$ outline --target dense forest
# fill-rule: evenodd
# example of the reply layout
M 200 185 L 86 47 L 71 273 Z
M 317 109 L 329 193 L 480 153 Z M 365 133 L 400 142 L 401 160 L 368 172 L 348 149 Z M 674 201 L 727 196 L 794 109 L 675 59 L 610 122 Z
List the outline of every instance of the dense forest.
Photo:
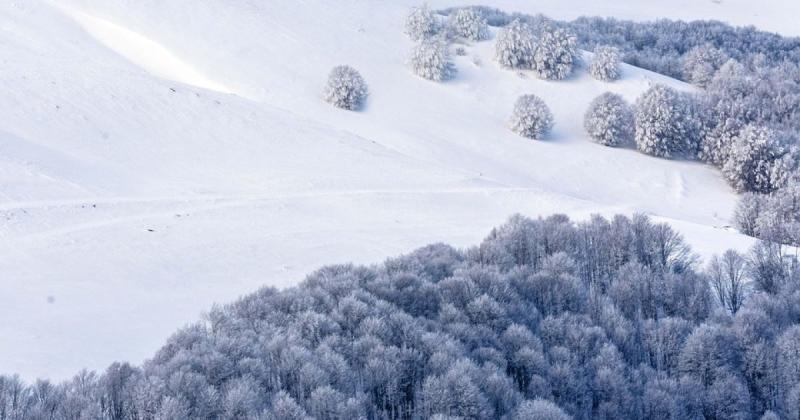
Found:
M 710 419 L 800 418 L 800 277 L 794 257 L 778 244 L 761 243 L 745 256 L 730 251 L 701 268 L 687 243 L 667 225 L 653 223 L 644 216 L 603 218 L 577 223 L 560 214 L 540 220 L 516 216 L 492 231 L 480 245 L 463 251 L 438 243 L 375 266 L 340 265 L 321 268 L 296 287 L 280 291 L 267 287 L 228 306 L 213 308 L 201 322 L 178 331 L 152 358 L 139 367 L 117 362 L 101 374 L 84 372 L 61 384 L 40 381 L 27 386 L 15 377 L 0 377 L 0 419 L 400 419 L 561 418 Z

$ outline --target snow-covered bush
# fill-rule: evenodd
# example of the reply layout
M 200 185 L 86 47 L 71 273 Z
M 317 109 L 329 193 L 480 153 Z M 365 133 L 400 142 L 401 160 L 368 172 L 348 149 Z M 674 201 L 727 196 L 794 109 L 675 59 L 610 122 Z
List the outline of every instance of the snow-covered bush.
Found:
M 358 71 L 351 67 L 346 65 L 341 65 L 333 68 L 329 75 L 327 83 L 323 93 L 326 101 L 340 108 L 350 110 L 358 110 L 364 103 L 368 95 L 368 88 L 366 83 Z
M 412 40 L 417 41 L 434 36 L 439 32 L 440 28 L 439 22 L 433 12 L 426 5 L 412 8 L 406 18 L 405 25 L 405 32 Z
M 470 8 L 463 8 L 450 15 L 449 26 L 453 34 L 464 39 L 472 41 L 479 41 L 489 39 L 489 33 L 486 20 L 474 10 Z
M 635 115 L 635 142 L 638 150 L 644 153 L 659 157 L 669 158 L 689 154 L 696 150 L 696 123 L 693 119 L 692 111 L 689 101 L 682 95 L 673 89 L 662 85 L 654 85 L 645 92 L 637 99 Z
M 739 191 L 750 191 L 764 193 L 769 193 L 785 185 L 788 181 L 797 165 L 796 158 L 796 151 L 792 150 L 790 146 L 792 142 L 785 134 L 772 129 L 754 125 L 748 125 L 739 134 L 735 140 L 727 160 L 722 168 L 724 176 L 733 187 Z
M 694 47 L 685 54 L 683 58 L 683 72 L 684 80 L 701 87 L 706 87 L 711 81 L 716 73 L 730 58 L 722 51 L 708 44 L 705 44 Z
M 589 72 L 595 79 L 603 81 L 610 81 L 618 79 L 620 76 L 620 71 L 621 55 L 618 48 L 609 46 L 598 46 L 595 51 L 592 61 L 589 68 Z
M 557 28 L 553 25 L 548 23 L 544 25 L 541 31 L 536 38 L 532 68 L 537 74 L 541 78 L 549 80 L 560 80 L 569 76 L 573 69 L 577 56 L 577 38 L 569 31 L 561 28 Z
M 540 139 L 549 133 L 553 125 L 553 117 L 547 105 L 536 95 L 529 94 L 520 96 L 515 103 L 514 109 L 510 121 L 510 126 L 512 131 L 524 137 L 535 139 Z
M 584 127 L 591 138 L 597 143 L 608 146 L 619 146 L 627 144 L 631 141 L 633 121 L 633 115 L 629 106 L 621 96 L 610 92 L 606 92 L 593 100 L 586 112 L 584 118 Z
M 456 69 L 453 63 L 450 55 L 448 43 L 442 37 L 435 37 L 422 40 L 413 48 L 409 59 L 409 64 L 414 74 L 429 80 L 436 81 L 443 81 L 452 78 L 456 73 Z
M 498 33 L 495 45 L 495 58 L 501 66 L 509 68 L 515 68 L 527 69 L 532 68 L 536 41 L 533 29 L 530 25 L 517 19 L 511 22 Z

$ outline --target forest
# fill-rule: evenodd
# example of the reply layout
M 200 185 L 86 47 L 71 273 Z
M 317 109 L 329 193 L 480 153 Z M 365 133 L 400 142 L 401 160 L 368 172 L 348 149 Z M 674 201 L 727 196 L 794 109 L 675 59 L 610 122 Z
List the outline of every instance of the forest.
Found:
M 298 287 L 282 290 L 266 287 L 231 304 L 214 308 L 200 322 L 180 330 L 142 367 L 117 362 L 100 374 L 82 372 L 62 384 L 42 381 L 27 385 L 14 376 L 0 376 L 0 419 L 472 419 L 495 418 L 522 419 L 688 419 L 800 418 L 800 278 L 795 255 L 782 245 L 763 241 L 746 256 L 730 251 L 702 267 L 682 237 L 665 224 L 652 223 L 646 216 L 595 217 L 578 223 L 561 214 L 534 220 L 517 215 L 492 231 L 479 245 L 462 251 L 443 244 L 433 244 L 375 266 L 338 265 L 325 267 L 308 276 Z

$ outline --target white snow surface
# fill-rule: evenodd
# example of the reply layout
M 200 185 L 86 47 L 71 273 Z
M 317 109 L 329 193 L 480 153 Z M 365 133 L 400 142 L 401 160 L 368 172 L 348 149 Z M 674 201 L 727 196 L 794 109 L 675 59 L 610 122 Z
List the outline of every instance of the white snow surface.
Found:
M 141 363 L 176 329 L 195 320 L 213 304 L 229 302 L 264 285 L 289 287 L 323 264 L 348 262 L 373 263 L 435 241 L 463 247 L 475 244 L 513 212 L 533 216 L 562 212 L 580 220 L 592 214 L 645 213 L 675 226 L 704 258 L 732 246 L 745 251 L 753 242 L 727 227 L 737 198 L 713 168 L 697 163 L 656 159 L 631 151 L 590 144 L 582 128 L 583 111 L 594 97 L 609 89 L 632 101 L 654 81 L 688 91 L 689 85 L 625 65 L 622 80 L 607 84 L 591 79 L 583 68 L 567 81 L 543 82 L 528 74 L 500 69 L 492 60 L 493 40 L 466 45 L 467 56 L 456 58 L 457 78 L 438 84 L 413 76 L 404 63 L 412 43 L 402 34 L 403 17 L 413 1 L 96 0 L 0 1 L 0 320 L 0 372 L 63 380 L 82 368 L 103 369 L 115 359 Z M 683 7 L 666 7 L 668 1 L 631 2 L 570 0 L 532 2 L 499 0 L 496 6 L 569 18 L 579 14 L 616 15 L 625 18 L 714 18 L 790 31 L 791 2 L 761 4 L 760 16 L 750 16 L 739 0 L 686 1 Z M 321 101 L 320 93 L 330 67 L 346 63 L 360 70 L 372 92 L 362 112 L 340 111 Z M 545 142 L 516 137 L 505 126 L 515 98 L 524 93 L 536 93 L 548 103 L 555 116 L 555 130 Z M 432 7 L 455 5 L 453 1 L 430 1 Z

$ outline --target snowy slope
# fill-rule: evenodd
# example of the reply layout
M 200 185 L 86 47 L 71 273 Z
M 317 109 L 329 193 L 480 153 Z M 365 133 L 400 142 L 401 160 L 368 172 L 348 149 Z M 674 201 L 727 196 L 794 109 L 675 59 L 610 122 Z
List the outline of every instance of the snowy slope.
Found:
M 492 60 L 492 41 L 466 46 L 469 55 L 457 58 L 458 78 L 440 85 L 413 77 L 403 65 L 411 44 L 402 33 L 402 19 L 412 2 L 191 0 L 119 0 L 115 1 L 63 0 L 0 3 L 0 278 L 0 368 L 0 372 L 19 372 L 25 377 L 67 377 L 83 367 L 102 368 L 114 360 L 142 361 L 173 331 L 216 302 L 227 302 L 262 285 L 290 286 L 321 264 L 351 261 L 370 263 L 437 240 L 463 246 L 475 244 L 493 227 L 516 211 L 529 215 L 563 212 L 580 219 L 592 213 L 645 212 L 678 228 L 704 257 L 729 247 L 747 248 L 750 240 L 726 228 L 736 198 L 714 169 L 696 163 L 659 160 L 628 151 L 589 144 L 581 128 L 582 115 L 591 98 L 609 89 L 632 100 L 654 81 L 689 90 L 683 83 L 627 66 L 622 80 L 609 85 L 589 78 L 582 69 L 569 81 L 547 82 L 498 68 Z M 366 109 L 358 114 L 336 110 L 319 100 L 320 92 L 330 66 L 348 62 L 361 71 L 372 89 Z M 505 124 L 515 97 L 534 92 L 546 100 L 556 117 L 555 133 L 545 142 L 526 141 L 507 131 Z

